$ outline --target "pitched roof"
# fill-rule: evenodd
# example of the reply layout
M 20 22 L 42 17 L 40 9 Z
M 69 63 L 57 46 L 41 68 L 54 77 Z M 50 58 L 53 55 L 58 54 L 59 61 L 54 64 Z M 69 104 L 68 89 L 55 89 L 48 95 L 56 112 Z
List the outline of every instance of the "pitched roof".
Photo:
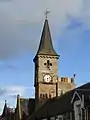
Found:
M 72 105 L 70 101 L 71 101 L 72 96 L 74 92 L 72 89 L 71 91 L 66 93 L 60 97 L 56 98 L 49 99 L 38 111 L 35 112 L 37 113 L 32 114 L 28 120 L 34 120 L 36 118 L 37 119 L 41 119 L 49 117 L 55 116 L 59 114 L 64 113 L 68 111 L 72 110 Z
M 51 35 L 49 27 L 48 21 L 49 20 L 45 19 L 44 25 L 42 33 L 40 42 L 38 51 L 37 52 L 36 56 L 39 55 L 46 55 L 59 56 L 55 51 L 53 47 Z
M 23 112 L 27 115 L 31 114 L 33 112 L 35 103 L 35 99 L 31 98 L 27 99 L 23 98 L 20 98 L 20 100 L 21 112 L 23 115 Z
M 87 89 L 87 88 L 83 89 L 76 89 L 72 98 L 71 103 L 73 103 L 73 101 L 80 100 L 84 101 L 84 107 L 88 106 L 89 105 L 90 107 L 90 88 Z M 89 85 L 89 84 L 88 83 L 88 85 Z M 76 93 L 78 94 L 75 94 Z M 78 96 L 77 97 L 77 95 L 78 95 Z M 79 98 L 79 99 L 78 100 L 78 98 Z
M 30 98 L 26 99 L 24 98 L 20 98 L 19 94 L 17 97 L 17 104 L 16 113 L 17 113 L 19 118 L 21 119 L 23 116 L 23 115 L 27 116 L 31 114 L 34 110 L 35 100 L 34 98 Z
M 35 106 L 35 99 L 33 98 L 29 98 L 28 109 L 29 107 L 29 114 L 32 114 L 34 112 Z
M 5 103 L 3 111 L 2 116 L 4 116 L 8 114 L 9 110 L 7 106 L 6 100 L 5 99 Z
M 80 96 L 79 94 L 76 90 L 73 95 L 71 100 L 71 104 L 75 101 L 83 99 L 82 98 L 81 94 Z
M 72 109 L 72 107 L 71 100 L 75 91 L 81 89 L 90 89 L 90 83 L 86 83 L 88 84 L 85 84 L 68 92 L 67 92 L 63 95 L 57 98 L 53 98 L 53 99 L 47 101 L 36 113 L 32 114 L 30 118 L 27 120 L 34 120 L 35 118 L 39 119 L 42 118 L 46 118 L 47 116 L 50 117 L 60 114 L 64 113 L 68 111 L 71 111 Z
M 86 107 L 89 103 L 90 106 L 90 89 L 81 89 L 83 90 L 79 89 L 81 90 L 77 90 L 78 93 L 82 100 L 82 96 L 84 95 L 84 104 Z
M 76 88 L 76 89 L 80 89 L 78 90 L 83 89 L 90 89 L 90 82 L 87 83 L 82 85 Z
M 14 112 L 15 114 L 14 108 L 11 108 L 7 107 L 7 104 L 5 99 L 5 103 L 2 115 L 0 117 L 2 119 L 8 119 L 8 117 L 11 118 L 13 117 L 14 119 Z
M 26 115 L 30 114 L 27 112 L 29 111 L 28 108 L 29 99 L 20 98 L 20 104 L 21 110 L 21 114 L 23 114 L 23 111 Z

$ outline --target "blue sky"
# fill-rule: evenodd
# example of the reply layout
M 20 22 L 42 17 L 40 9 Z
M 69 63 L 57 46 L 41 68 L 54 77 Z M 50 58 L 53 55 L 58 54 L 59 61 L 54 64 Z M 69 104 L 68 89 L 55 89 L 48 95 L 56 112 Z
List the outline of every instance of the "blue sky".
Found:
M 1 108 L 3 108 L 5 98 L 7 100 L 8 106 L 13 107 L 15 106 L 16 99 L 16 95 L 19 93 L 22 97 L 34 97 L 34 89 L 33 85 L 34 79 L 34 66 L 33 59 L 37 50 L 39 43 L 41 33 L 45 17 L 44 13 L 46 9 L 50 10 L 50 13 L 48 17 L 49 22 L 52 36 L 53 44 L 56 51 L 60 54 L 59 65 L 59 76 L 63 76 L 72 77 L 75 72 L 76 76 L 76 77 L 75 81 L 76 85 L 80 85 L 84 83 L 89 82 L 90 78 L 90 61 L 90 53 L 89 55 L 90 49 L 90 39 L 89 41 L 90 35 L 90 1 L 88 0 L 56 0 L 58 1 L 54 0 L 41 0 L 34 1 L 36 0 L 0 0 L 0 55 L 0 111 L 2 111 Z

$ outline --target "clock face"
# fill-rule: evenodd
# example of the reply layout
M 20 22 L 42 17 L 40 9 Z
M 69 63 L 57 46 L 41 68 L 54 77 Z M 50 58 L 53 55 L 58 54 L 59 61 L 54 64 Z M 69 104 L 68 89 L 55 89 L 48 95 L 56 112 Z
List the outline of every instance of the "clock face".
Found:
M 51 76 L 49 75 L 45 75 L 44 77 L 44 81 L 47 82 L 47 83 L 51 81 Z

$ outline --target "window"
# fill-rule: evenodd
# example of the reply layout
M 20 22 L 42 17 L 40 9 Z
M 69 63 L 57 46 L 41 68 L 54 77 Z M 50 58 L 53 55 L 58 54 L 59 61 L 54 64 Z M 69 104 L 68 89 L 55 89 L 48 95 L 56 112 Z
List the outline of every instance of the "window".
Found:
M 75 114 L 75 120 L 81 120 L 81 102 L 82 101 L 78 100 L 74 102 L 74 106 Z
M 80 105 L 76 105 L 77 112 L 77 116 L 79 119 L 77 120 L 81 120 L 81 105 L 79 104 Z
M 79 104 L 80 105 L 76 105 L 77 109 L 77 114 L 81 115 L 81 105 Z
M 65 94 L 64 93 L 63 89 L 62 91 L 61 89 L 61 95 Z
M 51 94 L 49 94 L 49 98 L 51 98 Z
M 48 98 L 48 94 L 47 93 L 45 94 L 40 94 L 40 98 L 43 99 L 47 99 Z
M 63 90 L 59 89 L 58 90 L 58 96 L 61 96 L 61 91 Z
M 63 120 L 63 115 L 58 115 L 57 118 L 57 120 Z
M 87 107 L 87 120 L 90 120 L 90 107 Z
M 43 98 L 43 94 L 40 94 L 40 98 Z
M 50 120 L 56 120 L 55 117 L 51 117 Z
M 82 108 L 82 120 L 85 120 L 86 116 L 86 112 L 85 111 L 87 110 Z

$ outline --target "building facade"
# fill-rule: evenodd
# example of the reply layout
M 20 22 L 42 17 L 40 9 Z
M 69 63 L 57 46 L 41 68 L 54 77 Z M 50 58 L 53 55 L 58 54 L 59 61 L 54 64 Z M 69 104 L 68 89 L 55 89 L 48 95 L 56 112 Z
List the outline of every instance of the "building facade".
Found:
M 36 120 L 34 119 L 39 120 L 90 120 L 90 83 L 86 83 L 88 84 L 85 84 L 81 86 L 67 92 L 61 96 L 57 98 L 56 97 L 52 99 L 47 101 L 39 110 L 31 115 L 27 120 Z
M 75 88 L 74 80 L 73 78 L 61 77 L 61 79 L 58 75 L 58 62 L 60 55 L 58 55 L 54 49 L 52 42 L 52 39 L 50 31 L 49 24 L 47 19 L 45 19 L 44 25 L 42 33 L 40 42 L 38 50 L 35 57 L 34 56 L 35 72 L 35 85 L 34 83 L 35 91 L 35 105 L 36 111 L 40 106 L 41 108 L 41 105 L 45 103 L 49 97 L 50 98 L 57 97 L 66 92 L 74 88 Z

